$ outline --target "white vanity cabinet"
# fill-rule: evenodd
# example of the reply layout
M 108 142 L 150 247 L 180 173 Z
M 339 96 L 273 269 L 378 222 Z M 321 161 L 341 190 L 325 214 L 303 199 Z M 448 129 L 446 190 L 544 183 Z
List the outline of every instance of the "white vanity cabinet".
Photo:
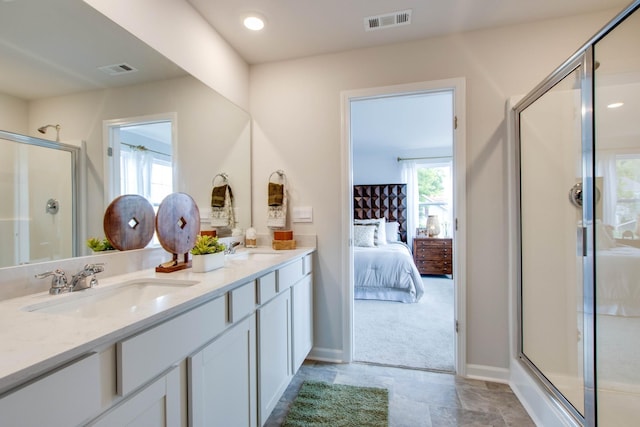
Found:
M 256 282 L 252 281 L 228 293 L 228 321 L 229 327 L 225 332 L 196 353 L 188 358 L 189 384 L 189 425 L 195 427 L 215 427 L 242 426 L 257 427 L 256 324 Z
M 286 291 L 279 294 L 273 299 L 258 309 L 258 334 L 259 386 L 259 408 L 260 426 L 264 424 L 291 380 L 290 332 L 291 328 L 290 322 L 291 316 L 290 311 L 291 303 L 290 292 Z
M 282 267 L 277 272 L 277 277 L 267 276 L 257 281 L 261 303 L 257 313 L 258 327 L 258 360 L 259 410 L 260 426 L 264 425 L 291 380 L 311 349 L 313 337 L 312 326 L 312 256 L 308 255 Z
M 313 324 L 312 279 L 311 275 L 307 275 L 291 288 L 292 322 L 292 367 L 293 373 L 297 372 L 312 348 L 313 342 Z
M 188 359 L 189 377 L 189 425 L 195 427 L 217 427 L 242 426 L 257 427 L 256 334 L 255 313 L 249 316 L 193 356 Z
M 181 426 L 183 417 L 181 403 L 182 390 L 179 372 L 180 367 L 174 367 L 168 372 L 140 390 L 133 393 L 88 425 L 92 427 L 111 427 L 115 426 L 144 427 L 149 426 L 162 427 Z
M 280 267 L 274 266 L 248 277 L 246 283 L 233 285 L 225 292 L 183 311 L 177 311 L 136 332 L 101 342 L 99 348 L 41 375 L 27 384 L 22 384 L 0 396 L 0 426 L 67 426 L 78 425 L 101 426 L 150 426 L 183 427 L 190 426 L 259 427 L 264 424 L 310 350 L 312 345 L 312 254 L 295 258 Z
M 80 425 L 100 410 L 100 380 L 99 362 L 97 354 L 93 353 L 45 375 L 25 386 L 0 398 L 0 426 L 58 426 L 62 427 Z

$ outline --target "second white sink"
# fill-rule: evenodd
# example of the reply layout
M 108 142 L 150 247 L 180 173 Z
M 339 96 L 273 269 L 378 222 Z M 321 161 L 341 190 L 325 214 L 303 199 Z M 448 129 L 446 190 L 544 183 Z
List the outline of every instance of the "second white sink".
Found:
M 163 310 L 165 296 L 200 282 L 165 279 L 138 279 L 103 288 L 98 287 L 63 295 L 52 296 L 47 301 L 23 307 L 22 311 L 57 314 L 89 318 L 104 316 L 123 311 L 136 312 L 140 305 L 152 303 L 157 310 Z
M 250 260 L 258 262 L 263 261 L 270 261 L 281 257 L 281 253 L 261 252 L 239 252 L 235 254 L 226 255 L 226 259 L 232 261 L 245 261 Z

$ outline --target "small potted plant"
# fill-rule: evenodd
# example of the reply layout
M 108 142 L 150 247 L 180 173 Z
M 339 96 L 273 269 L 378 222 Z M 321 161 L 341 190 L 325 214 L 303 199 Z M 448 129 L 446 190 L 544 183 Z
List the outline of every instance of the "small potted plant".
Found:
M 111 243 L 107 238 L 99 239 L 100 238 L 91 237 L 86 242 L 88 247 L 94 252 L 99 252 L 115 250 L 115 249 Z
M 206 235 L 198 235 L 194 247 L 189 251 L 193 255 L 192 260 L 192 266 L 193 272 L 207 272 L 224 266 L 224 255 L 225 245 L 219 242 L 217 237 Z

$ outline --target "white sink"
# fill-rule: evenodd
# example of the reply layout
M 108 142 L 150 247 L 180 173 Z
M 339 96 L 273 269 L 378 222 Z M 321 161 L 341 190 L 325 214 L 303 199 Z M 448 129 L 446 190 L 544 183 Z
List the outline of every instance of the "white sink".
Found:
M 279 253 L 261 252 L 238 252 L 238 253 L 226 255 L 226 259 L 230 261 L 253 261 L 258 262 L 276 260 L 283 255 Z
M 158 311 L 164 309 L 166 296 L 200 282 L 165 279 L 154 279 L 150 278 L 133 280 L 102 288 L 100 286 L 68 294 L 51 296 L 47 301 L 23 307 L 22 310 L 28 312 L 49 313 L 88 318 L 99 317 L 125 311 L 132 313 L 138 311 L 138 307 L 143 304 L 148 309 L 151 302 Z

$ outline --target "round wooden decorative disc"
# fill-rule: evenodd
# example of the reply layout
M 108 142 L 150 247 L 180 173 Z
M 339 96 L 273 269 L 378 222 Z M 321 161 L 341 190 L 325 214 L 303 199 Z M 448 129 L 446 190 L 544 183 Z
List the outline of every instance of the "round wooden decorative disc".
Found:
M 184 193 L 172 193 L 165 198 L 161 203 L 156 214 L 156 230 L 160 243 L 165 250 L 174 254 L 184 254 L 189 252 L 193 248 L 197 236 L 200 230 L 200 217 L 199 210 L 194 200 L 188 195 Z
M 103 226 L 105 234 L 107 238 L 115 248 L 122 251 L 143 248 L 149 243 L 153 236 L 154 230 L 154 222 L 155 214 L 152 206 L 147 199 L 138 195 L 124 195 L 118 197 L 112 201 L 106 210 L 103 221 Z

